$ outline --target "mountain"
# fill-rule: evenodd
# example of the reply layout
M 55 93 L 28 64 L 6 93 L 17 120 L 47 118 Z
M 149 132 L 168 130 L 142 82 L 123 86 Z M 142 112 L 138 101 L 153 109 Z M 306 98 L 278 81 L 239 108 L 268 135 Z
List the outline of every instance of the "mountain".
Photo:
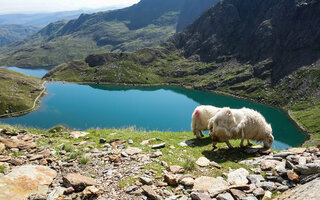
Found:
M 1 89 L 0 100 L 0 115 L 10 113 L 17 112 L 29 109 L 33 107 L 34 101 L 39 94 L 41 93 L 42 89 L 42 81 L 38 78 L 27 75 L 3 68 L 0 68 L 0 85 Z
M 0 47 L 8 45 L 19 40 L 21 40 L 37 32 L 40 29 L 33 26 L 29 26 L 13 25 L 0 25 Z
M 22 14 L 6 14 L 0 15 L 0 24 L 5 25 L 9 24 L 13 24 L 27 26 L 35 26 L 41 28 L 42 28 L 49 24 L 49 23 L 61 20 L 68 20 L 72 19 L 77 18 L 83 13 L 87 13 L 88 14 L 97 12 L 102 11 L 117 9 L 120 7 L 104 7 L 106 8 L 94 9 L 83 9 L 71 11 L 67 11 L 48 13 L 44 13 Z
M 205 10 L 214 4 L 219 0 L 142 0 L 138 4 L 122 9 L 91 14 L 83 14 L 77 19 L 66 21 L 59 21 L 50 24 L 31 37 L 13 44 L 8 47 L 0 49 L 1 57 L 0 64 L 5 65 L 12 65 L 24 67 L 28 67 L 55 65 L 77 59 L 83 58 L 89 54 L 106 51 L 116 52 L 133 51 L 140 48 L 158 45 L 164 42 L 171 36 L 176 33 L 176 29 L 180 29 L 190 24 Z M 188 17 L 184 17 L 192 8 L 196 8 Z
M 170 38 L 168 42 L 157 48 L 146 48 L 130 53 L 103 53 L 90 55 L 85 59 L 63 64 L 53 69 L 45 75 L 44 79 L 82 83 L 144 85 L 178 85 L 188 88 L 225 93 L 284 108 L 290 110 L 291 116 L 299 122 L 309 133 L 320 133 L 320 50 L 319 46 L 320 30 L 320 2 L 305 2 L 301 3 L 294 0 L 268 0 L 224 0 L 208 10 L 190 26 Z

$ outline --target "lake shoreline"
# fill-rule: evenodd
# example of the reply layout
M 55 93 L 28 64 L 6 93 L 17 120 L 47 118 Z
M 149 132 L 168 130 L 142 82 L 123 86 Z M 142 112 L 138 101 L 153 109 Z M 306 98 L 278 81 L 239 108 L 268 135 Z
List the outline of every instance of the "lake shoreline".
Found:
M 301 146 L 307 141 L 311 139 L 311 133 L 306 130 L 302 125 L 291 116 L 290 111 L 282 107 L 276 105 L 268 104 L 264 102 L 260 102 L 250 98 L 239 96 L 225 92 L 221 91 L 214 91 L 208 90 L 201 88 L 196 88 L 179 84 L 162 83 L 154 84 L 141 84 L 133 83 L 135 84 L 122 83 L 102 82 L 96 83 L 98 82 L 75 82 L 57 81 L 53 81 L 55 80 L 49 82 L 71 83 L 82 85 L 94 85 L 92 84 L 99 85 L 117 86 L 138 87 L 149 87 L 164 86 L 168 86 L 179 87 L 190 90 L 195 90 L 216 94 L 222 95 L 248 101 L 270 107 L 282 110 L 287 116 L 294 124 L 307 138 L 306 140 L 302 142 L 299 146 Z

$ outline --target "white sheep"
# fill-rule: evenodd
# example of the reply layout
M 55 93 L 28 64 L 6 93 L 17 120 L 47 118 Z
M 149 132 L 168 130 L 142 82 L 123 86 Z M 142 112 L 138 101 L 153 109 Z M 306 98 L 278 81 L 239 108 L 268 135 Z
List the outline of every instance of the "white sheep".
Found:
M 240 147 L 243 147 L 243 140 L 247 139 L 249 146 L 251 144 L 249 140 L 254 140 L 258 142 L 263 142 L 265 148 L 270 148 L 274 140 L 272 133 L 271 125 L 267 123 L 264 117 L 258 112 L 251 109 L 246 108 L 238 109 L 222 108 L 214 117 L 209 120 L 208 129 L 210 130 L 210 134 L 213 143 L 213 147 L 216 148 L 217 142 L 226 142 L 229 148 L 232 148 L 232 146 L 229 142 L 230 139 L 241 139 Z
M 198 139 L 204 136 L 202 132 L 202 130 L 209 130 L 208 127 L 208 120 L 215 116 L 215 114 L 221 109 L 216 107 L 208 105 L 203 105 L 196 107 L 192 115 L 192 119 L 191 128 L 194 134 Z

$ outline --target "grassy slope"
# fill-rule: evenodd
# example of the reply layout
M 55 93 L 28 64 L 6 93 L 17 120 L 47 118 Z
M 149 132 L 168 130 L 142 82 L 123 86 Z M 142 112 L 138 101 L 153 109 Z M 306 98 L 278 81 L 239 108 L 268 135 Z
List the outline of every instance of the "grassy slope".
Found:
M 32 26 L 10 25 L 0 25 L 0 47 L 8 45 L 16 41 L 21 40 L 35 33 L 40 29 Z
M 320 119 L 316 111 L 319 109 L 319 101 L 315 101 L 317 98 L 320 68 L 307 67 L 292 73 L 289 80 L 285 78 L 274 87 L 270 84 L 270 71 L 265 71 L 263 76 L 255 77 L 253 67 L 249 64 L 241 64 L 235 61 L 231 61 L 226 63 L 207 63 L 197 62 L 190 59 L 186 59 L 177 51 L 168 50 L 168 48 L 159 47 L 160 48 L 144 49 L 132 53 L 114 54 L 101 54 L 95 55 L 95 59 L 91 59 L 86 61 L 77 61 L 60 65 L 48 73 L 44 79 L 82 83 L 97 83 L 101 84 L 156 85 L 167 84 L 180 85 L 184 87 L 226 93 L 250 99 L 263 103 L 269 104 L 287 109 L 293 111 L 292 116 L 310 133 L 314 134 L 319 133 L 320 128 Z M 96 61 L 100 59 L 105 60 L 103 64 Z M 307 103 L 308 105 L 300 109 L 298 108 Z M 88 64 L 92 65 L 98 65 L 92 68 Z
M 0 97 L 0 115 L 6 113 L 7 110 L 10 113 L 19 111 L 31 108 L 36 97 L 40 94 L 42 81 L 38 78 L 26 75 L 6 69 L 0 67 L 0 86 L 1 90 Z

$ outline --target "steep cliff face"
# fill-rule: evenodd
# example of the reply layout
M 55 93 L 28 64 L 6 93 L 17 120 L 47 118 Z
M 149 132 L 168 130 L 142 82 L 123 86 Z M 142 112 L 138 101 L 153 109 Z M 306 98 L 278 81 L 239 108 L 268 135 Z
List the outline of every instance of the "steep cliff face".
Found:
M 284 76 L 301 67 L 312 63 L 320 58 L 320 1 L 314 1 L 307 3 L 298 3 L 294 0 L 225 0 L 219 2 L 215 7 L 211 8 L 202 15 L 197 21 L 180 33 L 176 35 L 170 40 L 178 49 L 182 49 L 186 58 L 198 53 L 202 61 L 209 62 L 215 61 L 222 62 L 235 58 L 242 62 L 249 62 L 254 65 L 267 59 L 272 59 L 265 68 L 272 69 L 272 75 L 273 81 L 277 81 Z

